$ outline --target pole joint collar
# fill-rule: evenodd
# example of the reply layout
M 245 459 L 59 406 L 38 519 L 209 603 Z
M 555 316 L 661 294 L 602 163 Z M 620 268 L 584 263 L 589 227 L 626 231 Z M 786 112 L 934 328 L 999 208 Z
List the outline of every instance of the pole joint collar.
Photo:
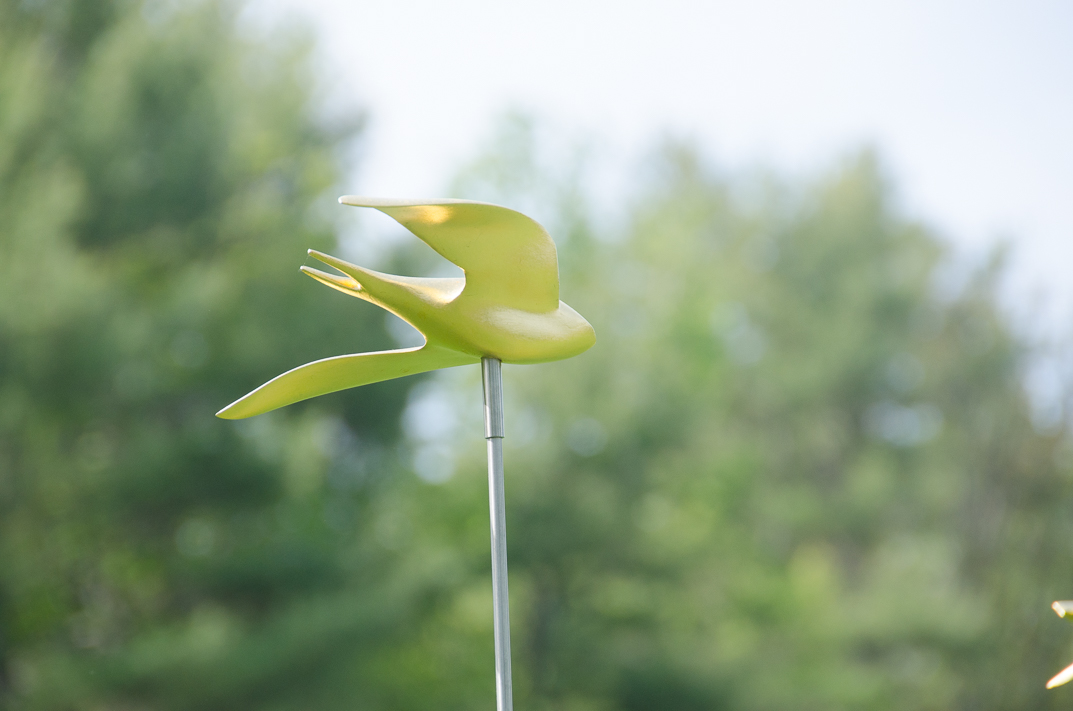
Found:
M 501 361 L 495 358 L 485 357 L 482 361 L 482 370 L 484 397 L 485 421 L 485 439 L 504 438 L 504 426 Z

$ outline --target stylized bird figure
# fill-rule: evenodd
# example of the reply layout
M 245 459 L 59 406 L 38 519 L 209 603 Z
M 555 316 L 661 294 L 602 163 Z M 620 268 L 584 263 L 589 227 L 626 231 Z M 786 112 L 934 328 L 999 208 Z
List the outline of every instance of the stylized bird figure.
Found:
M 1046 685 L 1046 689 L 1052 689 L 1065 684 L 1073 680 L 1073 664 L 1071 664 L 1048 681 Z M 1056 601 L 1052 603 L 1052 608 L 1061 618 L 1073 621 L 1073 601 Z
M 427 339 L 424 345 L 418 348 L 337 356 L 302 365 L 271 380 L 217 413 L 220 418 L 242 419 L 309 398 L 349 388 L 436 369 L 479 363 L 482 358 L 494 358 L 506 363 L 537 363 L 569 358 L 587 350 L 596 342 L 592 325 L 559 299 L 557 256 L 554 244 L 541 225 L 519 212 L 496 205 L 464 200 L 397 200 L 344 196 L 338 201 L 347 205 L 376 208 L 392 217 L 465 272 L 465 278 L 419 278 L 382 274 L 312 250 L 308 254 L 341 272 L 339 276 L 303 266 L 302 271 L 330 287 L 378 305 L 408 322 Z

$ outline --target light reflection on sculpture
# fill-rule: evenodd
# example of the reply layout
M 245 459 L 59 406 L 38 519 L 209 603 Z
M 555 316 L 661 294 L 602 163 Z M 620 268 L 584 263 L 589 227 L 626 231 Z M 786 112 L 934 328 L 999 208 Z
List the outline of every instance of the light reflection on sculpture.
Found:
M 449 261 L 463 269 L 465 278 L 417 278 L 382 274 L 312 250 L 308 254 L 341 272 L 335 275 L 303 266 L 303 272 L 332 288 L 376 304 L 408 322 L 424 336 L 426 343 L 418 348 L 337 356 L 309 363 L 282 374 L 221 410 L 217 416 L 228 419 L 246 418 L 313 397 L 353 387 L 432 370 L 480 362 L 485 357 L 508 363 L 538 363 L 573 357 L 593 346 L 596 334 L 588 322 L 560 299 L 555 245 L 540 224 L 518 212 L 500 206 L 464 200 L 392 200 L 344 196 L 341 204 L 376 208 L 397 220 Z

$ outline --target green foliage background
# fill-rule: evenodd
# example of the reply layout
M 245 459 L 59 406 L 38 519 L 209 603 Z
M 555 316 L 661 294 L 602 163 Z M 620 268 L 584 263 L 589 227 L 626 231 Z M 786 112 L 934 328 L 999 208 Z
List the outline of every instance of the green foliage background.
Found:
M 494 704 L 486 495 L 476 368 L 367 387 L 236 424 L 214 419 L 215 410 L 274 374 L 316 357 L 392 346 L 382 313 L 299 277 L 305 248 L 339 251 L 330 210 L 345 147 L 360 134 L 361 115 L 329 122 L 314 107 L 305 41 L 290 34 L 255 40 L 236 29 L 236 8 L 207 1 L 177 5 L 113 0 L 0 1 L 0 697 L 10 709 L 471 709 Z M 599 344 L 575 361 L 505 370 L 508 395 L 508 507 L 517 704 L 519 709 L 1064 709 L 1073 691 L 1041 688 L 1073 652 L 1066 629 L 1047 610 L 1050 600 L 1069 597 L 1072 459 L 1066 423 L 1034 428 L 1021 380 L 1033 351 L 995 304 L 998 263 L 977 270 L 954 296 L 935 288 L 945 252 L 934 234 L 898 212 L 874 155 L 863 153 L 805 184 L 767 174 L 721 175 L 687 145 L 659 149 L 614 228 L 594 220 L 574 163 L 544 166 L 541 139 L 530 122 L 514 117 L 460 175 L 453 193 L 528 209 L 549 225 L 559 245 L 563 296 L 596 326 Z M 418 246 L 395 254 L 393 269 L 435 270 L 432 252 Z

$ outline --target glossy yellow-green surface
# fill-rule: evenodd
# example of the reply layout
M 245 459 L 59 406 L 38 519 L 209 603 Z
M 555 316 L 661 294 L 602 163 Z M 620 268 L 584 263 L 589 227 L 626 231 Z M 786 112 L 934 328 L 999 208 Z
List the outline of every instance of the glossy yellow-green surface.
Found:
M 322 394 L 431 370 L 480 362 L 481 357 L 495 357 L 506 363 L 538 363 L 568 358 L 584 352 L 596 342 L 591 324 L 560 300 L 556 248 L 544 228 L 521 213 L 500 206 L 464 200 L 390 200 L 346 196 L 339 199 L 342 204 L 376 208 L 397 220 L 449 261 L 463 269 L 465 278 L 417 278 L 382 274 L 312 250 L 309 254 L 340 272 L 334 274 L 302 266 L 304 273 L 331 287 L 375 304 L 406 320 L 424 336 L 427 342 L 420 348 L 339 356 L 312 362 L 282 374 L 217 413 L 221 417 L 233 420 L 248 417 Z

